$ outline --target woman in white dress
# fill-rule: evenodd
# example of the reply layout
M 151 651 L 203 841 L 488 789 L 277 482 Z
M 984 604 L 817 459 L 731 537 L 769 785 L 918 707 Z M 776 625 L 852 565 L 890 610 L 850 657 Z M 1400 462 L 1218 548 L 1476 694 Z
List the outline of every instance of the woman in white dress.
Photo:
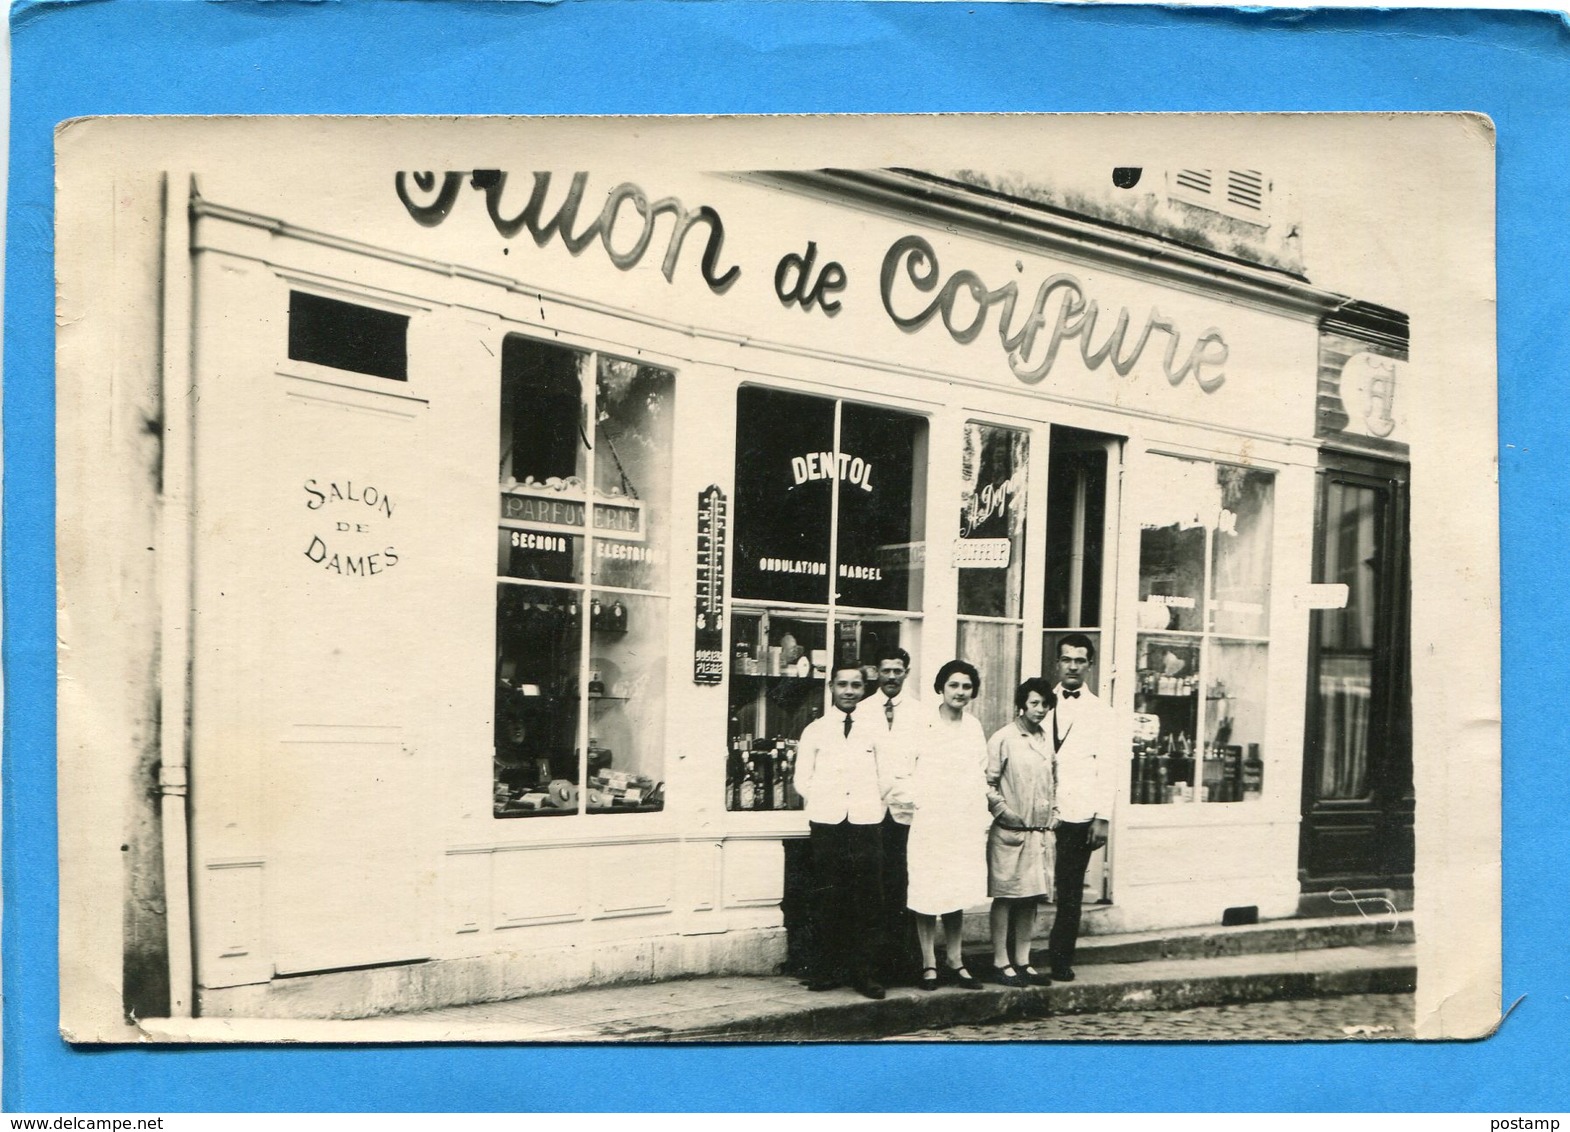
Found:
M 918 751 L 910 788 L 914 807 L 908 846 L 908 907 L 914 913 L 923 966 L 919 987 L 934 990 L 941 980 L 935 950 L 938 919 L 942 920 L 946 938 L 946 976 L 960 986 L 975 989 L 981 985 L 964 966 L 962 951 L 963 908 L 984 902 L 987 891 L 986 840 L 991 818 L 987 802 L 987 741 L 980 722 L 965 710 L 980 689 L 980 675 L 973 665 L 954 659 L 941 667 L 933 688 L 943 698 Z

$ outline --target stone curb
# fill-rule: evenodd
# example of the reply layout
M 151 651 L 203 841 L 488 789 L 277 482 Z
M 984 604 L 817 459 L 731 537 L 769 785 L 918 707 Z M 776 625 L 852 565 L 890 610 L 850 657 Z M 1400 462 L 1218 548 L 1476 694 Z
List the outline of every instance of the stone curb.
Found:
M 1140 979 L 1098 984 L 1056 984 L 1050 987 L 1014 989 L 990 986 L 978 991 L 947 989 L 914 997 L 899 994 L 882 1001 L 863 1000 L 830 1004 L 798 1012 L 736 1020 L 720 1025 L 672 1031 L 656 1026 L 629 1027 L 627 1031 L 605 1035 L 626 1040 L 699 1042 L 716 1041 L 846 1041 L 893 1037 L 917 1030 L 951 1026 L 1009 1022 L 1050 1015 L 1152 1010 L 1175 1010 L 1203 1006 L 1353 994 L 1400 994 L 1416 990 L 1416 966 L 1405 961 L 1340 970 L 1199 976 L 1171 979 Z

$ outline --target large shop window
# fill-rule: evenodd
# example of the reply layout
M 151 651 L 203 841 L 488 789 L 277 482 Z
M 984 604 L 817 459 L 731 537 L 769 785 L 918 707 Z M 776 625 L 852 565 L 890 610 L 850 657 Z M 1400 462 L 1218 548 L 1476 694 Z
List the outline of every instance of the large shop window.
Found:
M 1117 468 L 1121 452 L 1122 438 L 1055 425 L 1052 429 L 1048 476 L 1048 498 L 1041 672 L 1056 681 L 1059 641 L 1072 632 L 1089 637 L 1095 645 L 1095 658 L 1085 678 L 1090 691 L 1102 697 L 1109 695 L 1101 683 L 1103 604 L 1103 580 L 1106 568 L 1109 501 L 1109 469 Z
M 981 673 L 982 693 L 973 708 L 989 736 L 1014 717 L 1013 694 L 1019 678 L 1024 626 L 1024 592 L 1029 435 L 1026 431 L 970 421 L 965 428 L 961 462 L 962 484 L 959 537 L 953 556 L 958 573 L 958 612 L 957 655 L 974 663 Z
M 825 709 L 827 676 L 835 663 L 861 664 L 870 680 L 882 652 L 899 646 L 916 655 L 923 583 L 928 429 L 924 418 L 905 413 L 764 388 L 745 387 L 738 391 L 729 705 L 730 718 L 725 805 L 732 810 L 798 809 L 802 802 L 793 787 L 795 744 L 805 726 Z M 919 689 L 919 674 L 912 674 L 910 687 Z
M 1134 804 L 1257 801 L 1263 781 L 1274 476 L 1268 472 L 1157 455 L 1149 461 L 1137 506 L 1141 528 L 1136 690 L 1131 785 Z
M 649 812 L 663 807 L 672 430 L 674 378 L 667 370 L 512 336 L 503 342 L 500 427 L 495 772 L 495 815 L 500 817 Z

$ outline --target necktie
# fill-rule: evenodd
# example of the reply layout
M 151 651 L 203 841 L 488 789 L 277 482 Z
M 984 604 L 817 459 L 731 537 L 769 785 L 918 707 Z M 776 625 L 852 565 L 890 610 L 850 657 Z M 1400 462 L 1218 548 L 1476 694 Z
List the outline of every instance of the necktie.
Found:
M 852 729 L 853 718 L 851 713 L 846 713 L 844 719 L 843 730 L 844 736 L 848 737 Z
M 1078 691 L 1073 691 L 1065 690 L 1060 694 L 1064 697 L 1069 698 L 1078 698 L 1082 694 Z
M 894 721 L 895 713 L 895 701 L 891 698 L 886 700 L 884 712 L 889 729 L 891 730 Z

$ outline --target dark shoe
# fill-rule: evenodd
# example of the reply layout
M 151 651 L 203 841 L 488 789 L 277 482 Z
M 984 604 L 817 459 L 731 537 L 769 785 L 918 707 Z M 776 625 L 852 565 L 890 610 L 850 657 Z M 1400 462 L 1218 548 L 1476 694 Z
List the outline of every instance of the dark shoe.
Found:
M 822 992 L 836 989 L 843 985 L 840 980 L 829 977 L 814 977 L 805 982 L 806 989 L 812 992 Z
M 1017 988 L 1030 985 L 1028 979 L 1019 973 L 1014 965 L 1006 965 L 1001 967 L 995 967 L 995 978 L 1000 985 Z
M 1076 976 L 1074 971 L 1071 967 L 1054 965 L 1051 969 L 1050 974 L 1051 979 L 1058 982 L 1071 982 L 1075 980 Z
M 1053 980 L 1045 973 L 1039 971 L 1029 964 L 1018 968 L 1022 977 L 1028 985 L 1043 986 L 1050 986 Z
M 858 984 L 855 989 L 865 997 L 875 1000 L 882 1000 L 887 996 L 884 986 L 875 980 L 869 979 Z
M 922 991 L 935 991 L 939 985 L 939 975 L 937 967 L 924 967 L 917 985 Z
M 981 981 L 977 979 L 966 969 L 964 965 L 946 968 L 946 973 L 948 980 L 965 989 L 981 989 L 982 985 Z

